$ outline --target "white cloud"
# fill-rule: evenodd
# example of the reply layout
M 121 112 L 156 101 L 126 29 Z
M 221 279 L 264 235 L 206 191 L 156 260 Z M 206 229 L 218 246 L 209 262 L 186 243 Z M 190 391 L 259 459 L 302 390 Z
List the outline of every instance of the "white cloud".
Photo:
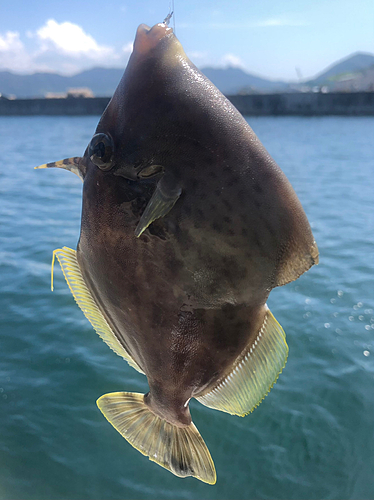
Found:
M 301 26 L 305 26 L 308 24 L 305 22 L 300 20 L 296 20 L 284 18 L 270 18 L 262 21 L 258 21 L 258 22 L 254 24 L 254 27 L 268 27 L 283 26 L 294 27 Z
M 221 58 L 221 62 L 224 66 L 228 66 L 244 68 L 244 64 L 240 57 L 235 55 L 236 54 L 228 53 Z
M 196 60 L 196 59 L 200 60 L 202 59 L 206 59 L 208 55 L 208 52 L 204 51 L 192 51 L 188 53 L 188 57 L 192 60 Z
M 53 19 L 49 19 L 35 32 L 25 31 L 23 42 L 19 32 L 8 31 L 0 34 L 0 70 L 8 70 L 21 73 L 30 73 L 38 71 L 46 71 L 71 74 L 96 66 L 115 67 L 125 67 L 132 48 L 131 42 L 118 49 L 108 46 L 99 44 L 91 34 L 85 32 L 83 28 L 77 24 L 67 21 L 60 23 Z
M 54 19 L 49 19 L 36 33 L 38 38 L 42 43 L 41 50 L 55 50 L 63 54 L 73 57 L 79 57 L 83 56 L 95 59 L 114 55 L 114 50 L 110 47 L 104 46 L 100 46 L 91 35 L 87 34 L 79 25 L 68 22 L 57 23 Z
M 0 52 L 13 51 L 18 51 L 22 49 L 23 49 L 23 45 L 19 37 L 19 33 L 17 32 L 7 31 L 4 36 L 0 36 Z
M 279 18 L 272 18 L 255 21 L 251 20 L 244 20 L 237 22 L 225 22 L 227 21 L 219 22 L 197 23 L 179 23 L 178 28 L 188 29 L 193 28 L 225 30 L 234 29 L 242 29 L 263 28 L 279 26 L 290 27 L 308 26 L 310 24 L 301 19 L 280 16 Z
M 31 57 L 27 52 L 20 38 L 20 34 L 18 32 L 8 31 L 3 35 L 0 34 L 0 69 L 13 69 L 17 71 L 22 71 L 23 68 L 29 68 L 31 63 Z
M 127 54 L 130 54 L 133 50 L 133 42 L 129 42 L 122 47 L 122 51 Z

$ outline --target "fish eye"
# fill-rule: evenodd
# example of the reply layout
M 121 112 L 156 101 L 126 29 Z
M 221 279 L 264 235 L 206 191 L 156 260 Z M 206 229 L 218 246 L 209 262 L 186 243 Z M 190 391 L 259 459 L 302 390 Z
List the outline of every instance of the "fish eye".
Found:
M 93 136 L 89 145 L 88 149 L 88 153 L 92 162 L 102 170 L 106 171 L 110 170 L 113 166 L 113 150 L 114 150 L 112 138 L 104 133 L 100 133 Z

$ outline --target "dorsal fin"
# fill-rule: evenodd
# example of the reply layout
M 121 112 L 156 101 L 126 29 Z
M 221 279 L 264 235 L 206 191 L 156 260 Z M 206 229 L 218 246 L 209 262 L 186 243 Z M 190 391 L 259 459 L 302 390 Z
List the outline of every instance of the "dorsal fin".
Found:
M 70 171 L 77 175 L 83 182 L 86 174 L 86 167 L 83 165 L 81 157 L 72 157 L 68 158 L 54 162 L 52 162 L 34 167 L 34 169 L 55 168 L 62 168 Z
M 98 307 L 91 293 L 87 287 L 81 272 L 79 266 L 76 256 L 76 251 L 67 247 L 54 250 L 52 264 L 52 278 L 53 276 L 53 265 L 55 256 L 57 257 L 68 285 L 78 305 L 95 330 L 105 343 L 117 354 L 126 360 L 134 369 L 143 374 L 145 374 L 129 354 L 117 338 Z
M 236 360 L 230 373 L 222 379 L 218 383 L 210 392 L 195 398 L 206 406 L 235 415 L 244 416 L 254 410 L 261 402 L 271 389 L 285 365 L 288 353 L 288 347 L 286 343 L 284 330 L 267 308 L 263 324 L 255 340 L 251 342 Z

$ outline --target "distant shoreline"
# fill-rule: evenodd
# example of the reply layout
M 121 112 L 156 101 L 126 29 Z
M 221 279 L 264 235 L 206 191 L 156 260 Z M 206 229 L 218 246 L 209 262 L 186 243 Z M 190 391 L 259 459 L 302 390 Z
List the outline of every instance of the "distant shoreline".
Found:
M 326 116 L 330 115 L 353 116 L 374 116 L 374 92 L 336 93 L 286 93 L 266 94 L 232 95 L 227 97 L 244 116 Z M 107 97 L 79 98 L 49 99 L 40 98 L 32 99 L 19 99 L 9 100 L 5 98 L 0 98 L 0 116 L 78 116 L 101 115 L 111 99 Z

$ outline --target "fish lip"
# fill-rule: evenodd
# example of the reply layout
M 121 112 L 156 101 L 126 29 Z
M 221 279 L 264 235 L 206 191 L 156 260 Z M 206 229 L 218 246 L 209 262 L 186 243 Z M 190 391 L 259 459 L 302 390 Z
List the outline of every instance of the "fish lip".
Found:
M 144 23 L 143 23 L 138 26 L 137 31 L 142 30 L 146 31 L 144 32 L 149 32 L 151 29 L 152 28 Z
M 165 23 L 158 23 L 151 28 L 143 23 L 138 27 L 134 43 L 134 51 L 141 54 L 145 54 L 157 46 L 160 41 L 164 38 L 173 34 L 173 29 Z

